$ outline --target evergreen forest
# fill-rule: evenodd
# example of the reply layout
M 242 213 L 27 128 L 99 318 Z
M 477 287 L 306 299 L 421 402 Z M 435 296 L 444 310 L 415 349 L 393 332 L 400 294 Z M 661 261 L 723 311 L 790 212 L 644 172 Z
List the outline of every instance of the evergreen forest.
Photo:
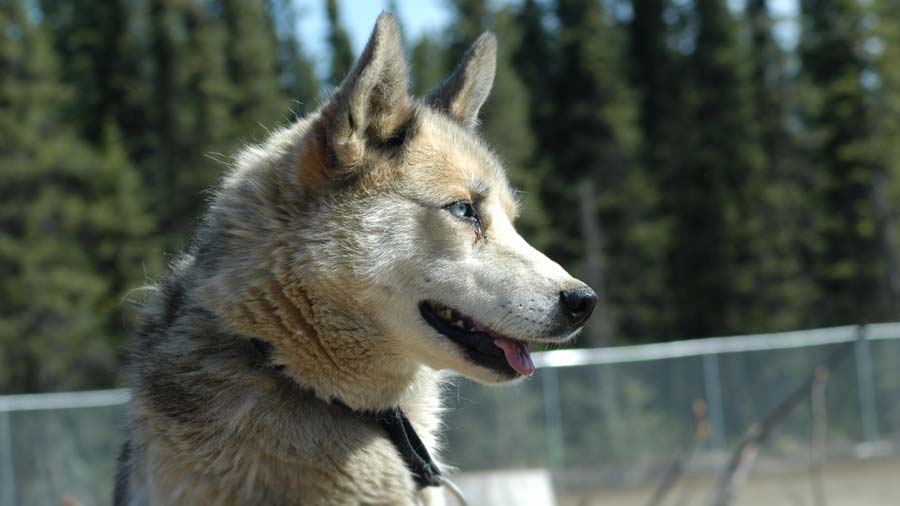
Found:
M 603 346 L 896 320 L 900 301 L 900 8 L 891 0 L 800 0 L 797 16 L 777 18 L 767 0 L 442 0 L 453 15 L 445 28 L 406 38 L 415 94 L 424 95 L 449 72 L 472 41 L 487 29 L 500 39 L 496 82 L 482 114 L 481 132 L 503 159 L 526 207 L 517 225 L 529 241 L 596 289 L 602 300 L 589 328 L 572 346 Z M 123 383 L 122 364 L 142 287 L 158 279 L 178 253 L 186 250 L 213 188 L 238 150 L 310 111 L 337 86 L 355 60 L 354 39 L 369 36 L 348 32 L 342 3 L 329 0 L 0 0 L 0 394 L 112 387 Z M 312 55 L 298 21 L 312 1 L 324 2 L 327 21 L 325 68 Z

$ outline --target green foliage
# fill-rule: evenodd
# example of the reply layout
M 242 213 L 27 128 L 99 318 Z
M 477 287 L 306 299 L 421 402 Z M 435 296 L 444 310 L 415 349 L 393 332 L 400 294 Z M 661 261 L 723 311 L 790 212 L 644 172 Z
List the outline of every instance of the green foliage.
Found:
M 415 95 L 421 97 L 426 96 L 432 88 L 438 84 L 447 76 L 441 59 L 443 49 L 432 36 L 425 34 L 415 43 L 411 53 L 411 70 L 413 83 L 412 88 Z
M 248 2 L 240 0 L 220 0 L 224 24 L 228 34 L 225 44 L 225 52 L 229 78 L 234 87 L 232 107 L 232 115 L 241 134 L 246 136 L 248 131 L 262 136 L 265 132 L 265 127 L 260 125 L 270 125 L 274 119 L 284 117 L 286 102 L 281 94 L 276 65 L 277 47 L 273 22 L 264 6 L 264 2 Z
M 128 162 L 116 136 L 107 132 L 98 151 L 70 134 L 56 116 L 67 90 L 57 81 L 55 62 L 43 31 L 26 16 L 23 2 L 17 1 L 3 5 L 0 27 L 3 49 L 0 58 L 0 138 L 6 139 L 0 149 L 0 281 L 0 360 L 0 383 L 5 391 L 19 392 L 64 388 L 72 389 L 112 383 L 116 375 L 116 351 L 125 341 L 120 299 L 124 290 L 142 282 L 141 258 L 146 254 L 152 223 L 144 211 L 139 193 L 140 179 Z
M 142 42 L 136 35 L 136 21 L 143 13 L 138 6 L 124 0 L 112 0 L 101 2 L 89 0 L 40 0 L 44 27 L 52 37 L 60 73 L 77 98 L 63 104 L 66 120 L 72 123 L 81 137 L 96 145 L 102 143 L 106 125 L 112 122 L 118 123 L 132 155 L 149 150 L 147 135 L 149 127 L 147 115 L 135 113 L 151 98 L 151 88 L 141 67 L 146 60 Z
M 811 257 L 816 240 L 815 235 L 806 224 L 813 220 L 815 209 L 805 197 L 805 189 L 812 186 L 815 176 L 812 166 L 803 158 L 796 130 L 790 127 L 792 100 L 795 89 L 790 80 L 789 55 L 776 44 L 773 35 L 773 21 L 768 12 L 765 0 L 753 0 L 747 4 L 746 18 L 750 33 L 749 72 L 753 117 L 762 153 L 762 164 L 755 191 L 758 196 L 751 204 L 750 211 L 755 217 L 752 223 L 756 228 L 751 231 L 760 243 L 755 262 L 754 283 L 750 290 L 757 299 L 755 313 L 746 315 L 743 325 L 747 331 L 778 331 L 816 324 L 810 319 L 817 294 L 811 268 L 804 259 Z
M 631 283 L 645 268 L 645 245 L 633 243 L 635 229 L 628 227 L 635 217 L 645 214 L 653 194 L 640 188 L 641 169 L 634 161 L 640 138 L 636 125 L 636 101 L 624 78 L 622 33 L 605 11 L 602 3 L 580 0 L 558 0 L 554 9 L 561 28 L 556 35 L 557 42 L 548 62 L 551 74 L 547 95 L 554 103 L 546 121 L 552 126 L 543 133 L 543 143 L 549 168 L 541 186 L 543 200 L 555 203 L 549 217 L 554 229 L 556 242 L 549 250 L 554 257 L 570 267 L 596 289 L 607 303 L 594 317 L 585 337 L 586 342 L 596 345 L 608 342 L 626 315 L 618 309 L 625 300 L 641 296 L 642 286 Z
M 495 87 L 482 112 L 480 130 L 503 159 L 524 206 L 517 225 L 527 239 L 599 291 L 603 302 L 579 345 L 775 330 L 894 318 L 900 293 L 900 240 L 895 202 L 900 198 L 900 14 L 891 0 L 803 0 L 800 48 L 783 48 L 776 42 L 766 0 L 750 0 L 737 12 L 723 0 L 650 0 L 630 3 L 566 0 L 493 3 L 486 0 L 452 0 L 448 28 L 409 41 L 414 92 L 421 96 L 443 79 L 475 38 L 488 29 L 497 33 L 499 46 Z M 3 44 L 0 48 L 0 291 L 0 354 L 0 386 L 16 390 L 106 386 L 115 380 L 117 354 L 124 340 L 122 295 L 157 274 L 165 252 L 184 250 L 206 203 L 206 195 L 235 149 L 317 106 L 324 86 L 337 86 L 356 58 L 336 0 L 326 0 L 328 31 L 324 83 L 300 39 L 297 8 L 292 0 L 249 2 L 234 0 L 0 0 Z M 640 380 L 628 395 L 641 396 Z
M 886 189 L 889 173 L 873 130 L 878 114 L 870 103 L 871 87 L 865 84 L 866 76 L 875 77 L 865 56 L 861 51 L 869 34 L 865 21 L 866 9 L 862 4 L 849 0 L 807 0 L 802 3 L 805 35 L 801 52 L 803 67 L 815 93 L 810 116 L 815 151 L 812 155 L 820 174 L 815 193 L 818 212 L 817 231 L 821 237 L 821 248 L 816 257 L 817 277 L 823 291 L 821 306 L 827 314 L 827 323 L 874 320 L 890 317 L 896 313 L 897 294 L 886 283 L 889 267 L 888 262 L 896 252 L 887 251 L 895 246 L 888 238 L 894 233 L 889 199 L 878 194 Z
M 272 17 L 276 24 L 278 36 L 278 55 L 279 77 L 283 94 L 292 99 L 299 105 L 293 109 L 301 116 L 314 110 L 317 105 L 320 93 L 320 87 L 312 61 L 306 57 L 297 29 L 298 16 L 294 3 L 290 0 L 276 0 L 273 4 Z
M 164 259 L 157 247 L 176 252 L 185 246 L 205 204 L 204 192 L 218 181 L 225 156 L 247 139 L 263 132 L 261 125 L 275 125 L 289 119 L 292 100 L 316 102 L 319 85 L 290 25 L 276 34 L 274 17 L 282 15 L 259 4 L 213 0 L 154 0 L 95 2 L 44 0 L 38 5 L 24 0 L 1 3 L 0 104 L 0 222 L 0 364 L 0 384 L 5 392 L 103 387 L 118 381 L 119 357 L 131 320 L 127 293 L 158 274 Z
M 726 5 L 716 0 L 698 0 L 696 9 L 697 31 L 694 51 L 689 62 L 691 85 L 686 97 L 688 118 L 697 125 L 685 139 L 688 148 L 682 160 L 671 173 L 669 184 L 677 185 L 678 192 L 665 192 L 663 206 L 673 217 L 673 237 L 693 237 L 691 241 L 675 240 L 670 246 L 670 284 L 673 290 L 677 328 L 690 335 L 705 336 L 736 332 L 748 308 L 741 304 L 741 297 L 755 288 L 751 263 L 759 252 L 749 240 L 747 230 L 755 216 L 748 208 L 750 201 L 756 194 L 761 164 L 761 153 L 752 122 L 752 112 L 741 48 L 737 44 L 736 25 Z M 723 279 L 733 280 L 722 284 Z
M 886 221 L 887 226 L 882 228 L 886 260 L 885 293 L 895 302 L 900 292 L 900 245 L 897 238 L 898 226 L 889 217 L 895 212 L 891 203 L 900 202 L 900 119 L 900 69 L 896 64 L 900 55 L 900 12 L 897 8 L 897 3 L 889 0 L 880 0 L 875 2 L 874 11 L 877 21 L 872 40 L 880 42 L 881 53 L 872 55 L 873 70 L 878 74 L 879 86 L 874 90 L 872 101 L 874 110 L 880 111 L 876 118 L 875 149 L 882 157 L 885 168 L 883 175 L 876 187 L 876 201 L 880 210 L 881 221 Z
M 328 41 L 331 52 L 331 61 L 329 79 L 329 84 L 335 87 L 339 85 L 343 79 L 349 72 L 355 61 L 355 57 L 349 35 L 341 23 L 337 0 L 326 0 L 326 8 L 329 26 Z

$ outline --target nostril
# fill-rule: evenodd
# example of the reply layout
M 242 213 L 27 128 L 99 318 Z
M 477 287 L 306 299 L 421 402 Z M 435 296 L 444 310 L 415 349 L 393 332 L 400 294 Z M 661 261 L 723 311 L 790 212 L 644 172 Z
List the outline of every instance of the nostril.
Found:
M 588 288 L 565 290 L 560 293 L 561 304 L 566 315 L 574 324 L 579 325 L 585 323 L 590 316 L 597 302 L 598 297 L 594 291 Z

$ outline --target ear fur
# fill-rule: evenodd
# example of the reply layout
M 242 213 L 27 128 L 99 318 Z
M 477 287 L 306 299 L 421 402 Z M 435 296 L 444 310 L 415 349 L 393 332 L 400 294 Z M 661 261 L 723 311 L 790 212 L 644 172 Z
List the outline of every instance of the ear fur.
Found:
M 359 165 L 369 141 L 383 142 L 391 138 L 408 120 L 412 107 L 408 92 L 408 69 L 399 28 L 394 16 L 383 12 L 378 18 L 372 34 L 361 56 L 324 108 L 322 117 L 329 147 L 344 169 Z
M 478 122 L 478 113 L 488 96 L 493 84 L 495 74 L 497 45 L 496 37 L 491 32 L 484 32 L 469 48 L 458 66 L 450 76 L 430 93 L 426 101 L 430 105 L 444 112 L 469 129 L 474 129 Z

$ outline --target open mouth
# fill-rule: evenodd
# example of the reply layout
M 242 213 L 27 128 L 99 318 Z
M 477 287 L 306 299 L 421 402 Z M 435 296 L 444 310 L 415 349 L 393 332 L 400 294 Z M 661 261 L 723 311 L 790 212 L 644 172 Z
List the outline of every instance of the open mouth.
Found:
M 484 366 L 511 377 L 531 375 L 534 371 L 534 365 L 526 342 L 510 338 L 493 331 L 472 318 L 463 314 L 456 310 L 431 301 L 424 301 L 419 304 L 420 313 L 428 324 L 462 348 L 468 359 L 477 364 Z

